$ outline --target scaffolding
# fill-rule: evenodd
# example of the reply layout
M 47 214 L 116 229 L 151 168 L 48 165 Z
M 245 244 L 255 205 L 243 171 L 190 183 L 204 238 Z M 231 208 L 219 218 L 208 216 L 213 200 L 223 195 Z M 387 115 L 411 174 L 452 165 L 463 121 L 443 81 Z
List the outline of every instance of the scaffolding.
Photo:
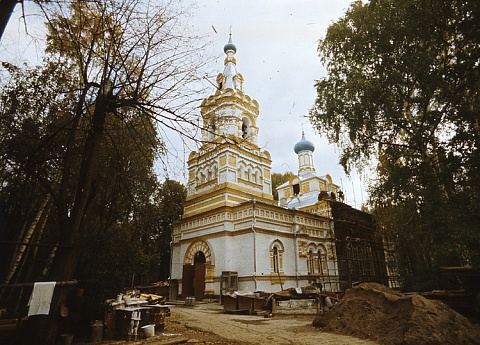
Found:
M 388 286 L 388 279 L 383 240 L 376 232 L 376 225 L 373 216 L 365 212 L 353 208 L 345 204 L 333 201 L 331 205 L 334 224 L 338 284 L 341 292 L 361 282 L 376 282 Z

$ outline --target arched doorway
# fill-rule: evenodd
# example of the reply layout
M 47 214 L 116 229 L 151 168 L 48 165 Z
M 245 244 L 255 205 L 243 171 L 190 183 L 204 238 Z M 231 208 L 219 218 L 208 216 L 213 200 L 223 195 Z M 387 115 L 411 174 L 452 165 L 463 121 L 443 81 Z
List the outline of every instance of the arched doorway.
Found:
M 185 254 L 182 277 L 182 298 L 194 296 L 198 300 L 202 300 L 205 293 L 205 286 L 206 266 L 211 263 L 211 253 L 208 244 L 203 241 L 196 241 L 190 245 Z

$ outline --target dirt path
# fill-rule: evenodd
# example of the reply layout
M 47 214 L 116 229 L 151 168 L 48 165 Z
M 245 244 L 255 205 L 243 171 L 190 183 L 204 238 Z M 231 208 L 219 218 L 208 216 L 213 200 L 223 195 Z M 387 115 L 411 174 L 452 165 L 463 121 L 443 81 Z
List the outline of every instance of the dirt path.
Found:
M 210 339 L 204 339 L 206 343 L 227 344 L 292 344 L 321 344 L 375 345 L 375 342 L 323 332 L 310 326 L 314 316 L 276 316 L 269 318 L 264 318 L 263 316 L 249 315 L 225 314 L 220 303 L 202 303 L 193 307 L 175 306 L 171 307 L 172 319 L 167 321 L 165 330 L 167 333 L 174 323 L 184 324 L 188 329 L 198 332 L 196 339 L 200 342 L 208 333 L 212 333 L 224 339 L 225 341 Z M 189 338 L 193 335 L 184 334 Z
M 157 330 L 155 337 L 144 338 L 140 335 L 137 341 L 111 340 L 105 340 L 96 345 L 168 345 L 184 343 L 199 345 L 250 345 L 254 344 L 273 345 L 293 344 L 298 345 L 308 344 L 323 345 L 378 345 L 377 343 L 352 337 L 323 332 L 311 326 L 314 316 L 274 316 L 270 318 L 254 315 L 227 314 L 223 312 L 223 307 L 217 302 L 198 303 L 194 306 L 174 305 L 170 307 L 171 315 L 165 319 L 165 329 L 161 331 Z M 74 340 L 74 345 L 87 345 L 91 343 Z

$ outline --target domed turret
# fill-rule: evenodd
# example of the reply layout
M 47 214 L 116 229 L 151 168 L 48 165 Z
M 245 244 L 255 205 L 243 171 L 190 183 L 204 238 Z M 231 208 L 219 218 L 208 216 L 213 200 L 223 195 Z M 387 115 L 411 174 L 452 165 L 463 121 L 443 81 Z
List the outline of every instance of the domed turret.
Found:
M 295 144 L 294 149 L 295 153 L 298 155 L 299 167 L 299 175 L 310 172 L 315 172 L 315 168 L 313 162 L 313 152 L 315 148 L 314 144 L 306 139 L 302 129 L 302 137 L 300 141 Z
M 237 50 L 235 45 L 232 41 L 232 38 L 230 33 L 229 41 L 224 47 L 224 52 L 227 53 L 227 51 L 233 51 L 235 54 Z
M 315 147 L 313 143 L 307 140 L 306 140 L 303 130 L 302 133 L 302 137 L 300 141 L 295 144 L 294 149 L 295 153 L 297 154 L 300 152 L 304 151 L 308 151 L 313 152 L 315 149 Z
M 224 90 L 231 89 L 236 90 L 243 91 L 243 78 L 241 74 L 237 73 L 236 66 L 236 58 L 235 60 L 236 46 L 232 41 L 232 37 L 230 33 L 229 41 L 224 47 L 224 51 L 227 56 L 224 62 L 225 65 L 223 73 L 217 77 L 218 90 Z

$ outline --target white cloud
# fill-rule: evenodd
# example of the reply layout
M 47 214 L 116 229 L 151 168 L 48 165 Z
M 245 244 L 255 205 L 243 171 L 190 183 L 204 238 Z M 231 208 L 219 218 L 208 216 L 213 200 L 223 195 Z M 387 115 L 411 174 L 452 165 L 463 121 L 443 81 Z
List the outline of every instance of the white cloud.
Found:
M 326 72 L 319 60 L 317 52 L 317 42 L 326 32 L 328 26 L 343 15 L 351 2 L 347 0 L 258 0 L 254 1 L 222 0 L 199 0 L 189 24 L 193 30 L 212 42 L 211 53 L 219 57 L 210 69 L 219 72 L 223 70 L 223 47 L 228 41 L 228 36 L 231 29 L 233 42 L 237 45 L 237 69 L 245 78 L 244 92 L 260 103 L 259 130 L 258 146 L 269 151 L 272 157 L 272 172 L 298 171 L 297 157 L 292 148 L 300 140 L 303 129 L 308 140 L 312 141 L 316 147 L 314 155 L 318 175 L 330 174 L 336 184 L 341 185 L 347 196 L 347 201 L 350 205 L 359 207 L 368 197 L 356 173 L 351 179 L 346 176 L 338 163 L 340 150 L 315 133 L 305 117 L 314 103 L 316 94 L 314 86 L 315 80 L 325 76 Z M 39 49 L 43 42 L 25 36 L 20 5 L 16 7 L 0 46 L 0 59 L 18 63 L 27 57 L 37 63 Z M 194 145 L 183 146 L 178 138 L 172 137 L 168 144 L 172 154 L 166 163 L 171 178 L 186 182 L 185 161 Z M 36 16 L 27 18 L 31 33 L 37 32 L 42 33 L 42 21 Z M 35 13 L 35 6 L 25 1 L 26 13 Z M 158 170 L 163 172 L 163 162 L 158 162 Z
M 314 86 L 315 80 L 327 75 L 318 58 L 317 47 L 318 40 L 323 37 L 328 26 L 343 15 L 350 2 L 343 0 L 318 0 L 304 1 L 286 0 L 241 2 L 233 0 L 207 0 L 201 2 L 191 25 L 201 34 L 206 35 L 213 41 L 212 48 L 220 57 L 213 68 L 220 72 L 223 68 L 223 47 L 228 41 L 228 35 L 231 27 L 233 41 L 237 48 L 237 69 L 245 78 L 244 92 L 260 103 L 260 115 L 257 124 L 260 130 L 258 142 L 259 146 L 269 151 L 272 157 L 272 171 L 280 173 L 288 171 L 298 172 L 297 156 L 292 149 L 301 138 L 302 128 L 305 132 L 306 138 L 315 144 L 314 162 L 319 175 L 330 174 L 335 182 L 344 189 L 349 204 L 359 207 L 367 199 L 367 195 L 357 174 L 353 173 L 351 178 L 347 177 L 338 163 L 340 151 L 332 144 L 328 144 L 327 140 L 314 133 L 308 120 L 304 118 L 314 104 L 316 93 Z

